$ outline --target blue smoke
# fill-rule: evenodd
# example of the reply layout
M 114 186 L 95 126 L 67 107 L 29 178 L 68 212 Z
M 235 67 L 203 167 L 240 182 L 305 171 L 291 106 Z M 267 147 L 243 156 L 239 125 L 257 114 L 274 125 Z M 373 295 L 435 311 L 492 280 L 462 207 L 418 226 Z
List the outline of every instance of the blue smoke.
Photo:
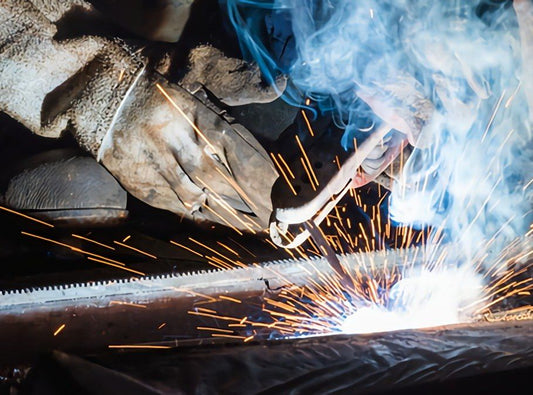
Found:
M 259 65 L 268 81 L 273 81 L 279 73 L 289 75 L 291 84 L 284 96 L 289 103 L 300 104 L 305 96 L 315 100 L 323 112 L 331 112 L 337 125 L 345 131 L 340 143 L 348 150 L 354 138 L 360 140 L 384 123 L 404 134 L 415 147 L 392 191 L 390 202 L 391 217 L 396 221 L 417 226 L 441 226 L 447 230 L 450 238 L 464 246 L 462 253 L 469 258 L 492 238 L 497 238 L 500 249 L 513 238 L 525 234 L 532 221 L 532 186 L 528 186 L 533 173 L 533 141 L 528 103 L 523 87 L 525 78 L 533 78 L 522 63 L 519 29 L 511 2 L 457 1 L 434 2 L 422 0 L 288 0 L 258 1 L 227 0 L 228 14 L 238 34 L 244 54 Z

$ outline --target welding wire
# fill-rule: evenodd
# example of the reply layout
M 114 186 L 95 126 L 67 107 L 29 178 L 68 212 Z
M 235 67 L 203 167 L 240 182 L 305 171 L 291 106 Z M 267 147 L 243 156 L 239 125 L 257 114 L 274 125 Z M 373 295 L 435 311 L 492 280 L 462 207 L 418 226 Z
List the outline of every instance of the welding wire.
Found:
M 323 247 L 325 251 L 325 255 L 326 259 L 334 271 L 338 274 L 343 278 L 345 274 L 341 264 L 331 246 L 329 245 L 320 231 L 312 221 L 306 221 L 304 225 L 318 246 Z

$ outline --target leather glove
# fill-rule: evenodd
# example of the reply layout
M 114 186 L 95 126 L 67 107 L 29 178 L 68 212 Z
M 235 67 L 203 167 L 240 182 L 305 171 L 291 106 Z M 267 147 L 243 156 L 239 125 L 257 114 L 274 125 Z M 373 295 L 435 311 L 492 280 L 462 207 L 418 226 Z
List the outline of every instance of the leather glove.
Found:
M 144 72 L 134 84 L 121 106 L 109 131 L 103 140 L 97 158 L 121 183 L 134 196 L 152 206 L 171 211 L 181 216 L 197 221 L 212 221 L 246 231 L 255 232 L 266 228 L 271 210 L 270 191 L 277 174 L 265 151 L 250 133 L 240 125 L 228 123 L 225 119 L 181 87 L 169 83 L 159 75 Z

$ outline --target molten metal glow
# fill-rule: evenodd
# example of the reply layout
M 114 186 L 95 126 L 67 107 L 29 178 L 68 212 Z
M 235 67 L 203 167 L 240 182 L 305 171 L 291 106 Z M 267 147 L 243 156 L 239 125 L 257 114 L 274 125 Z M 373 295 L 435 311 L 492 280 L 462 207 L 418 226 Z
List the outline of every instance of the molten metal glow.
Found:
M 431 327 L 458 323 L 467 321 L 471 319 L 465 307 L 482 297 L 483 288 L 481 276 L 469 270 L 445 268 L 433 271 L 423 270 L 411 273 L 394 285 L 390 290 L 389 302 L 387 306 L 377 305 L 371 305 L 360 308 L 354 314 L 347 316 L 339 329 L 344 333 L 362 333 L 379 332 L 405 329 Z

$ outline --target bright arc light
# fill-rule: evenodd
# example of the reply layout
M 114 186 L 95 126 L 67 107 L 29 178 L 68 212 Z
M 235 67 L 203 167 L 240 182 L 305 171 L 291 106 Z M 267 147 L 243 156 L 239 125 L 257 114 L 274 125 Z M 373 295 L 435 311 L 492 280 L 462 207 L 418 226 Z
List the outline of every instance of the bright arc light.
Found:
M 389 302 L 387 306 L 372 305 L 359 308 L 356 312 L 345 319 L 341 327 L 341 332 L 346 334 L 381 332 L 398 330 L 430 327 L 453 324 L 468 321 L 470 318 L 468 306 L 481 298 L 483 289 L 481 276 L 466 268 L 447 268 L 430 271 L 426 269 L 413 270 L 391 288 Z

